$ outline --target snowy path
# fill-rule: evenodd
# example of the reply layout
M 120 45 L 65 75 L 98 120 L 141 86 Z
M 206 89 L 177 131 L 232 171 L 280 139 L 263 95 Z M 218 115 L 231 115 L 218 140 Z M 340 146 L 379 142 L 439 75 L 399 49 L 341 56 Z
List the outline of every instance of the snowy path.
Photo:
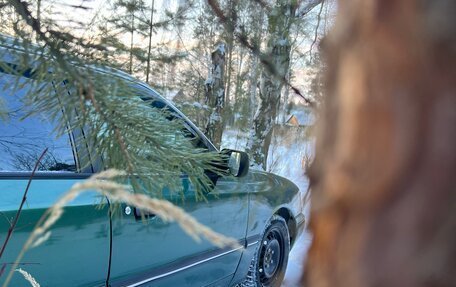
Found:
M 311 236 L 307 231 L 298 238 L 291 252 L 290 252 L 287 269 L 284 280 L 281 287 L 296 287 L 300 286 L 300 280 L 304 264 L 307 256 L 307 252 L 310 246 L 312 240 Z

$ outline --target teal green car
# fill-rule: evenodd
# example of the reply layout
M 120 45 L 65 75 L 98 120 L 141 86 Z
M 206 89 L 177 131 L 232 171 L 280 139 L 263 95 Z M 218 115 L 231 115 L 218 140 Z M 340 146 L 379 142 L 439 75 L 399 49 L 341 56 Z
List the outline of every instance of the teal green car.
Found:
M 206 194 L 207 201 L 196 200 L 186 177 L 182 175 L 185 201 L 165 193 L 165 198 L 178 205 L 200 222 L 220 233 L 238 240 L 244 248 L 219 248 L 207 241 L 195 242 L 175 223 L 164 221 L 150 213 L 143 219 L 140 212 L 132 206 L 121 205 L 122 216 L 110 216 L 109 207 L 99 205 L 100 199 L 97 193 L 85 193 L 69 204 L 60 220 L 53 226 L 51 235 L 43 244 L 26 252 L 17 267 L 31 274 L 41 286 L 255 286 L 280 286 L 286 270 L 289 252 L 300 232 L 305 221 L 302 208 L 302 198 L 297 186 L 290 181 L 274 174 L 248 169 L 248 158 L 244 152 L 235 152 L 238 157 L 240 171 L 233 175 L 218 177 L 212 191 Z M 27 75 L 18 76 L 0 68 L 0 94 L 9 112 L 8 120 L 0 120 L 0 246 L 4 242 L 12 225 L 35 163 L 41 151 L 48 147 L 50 155 L 40 166 L 28 191 L 27 199 L 13 233 L 0 258 L 0 287 L 3 283 L 29 235 L 44 212 L 73 185 L 102 170 L 99 160 L 85 156 L 87 147 L 80 144 L 84 139 L 84 130 L 72 131 L 57 138 L 52 133 L 55 128 L 54 124 L 43 115 L 35 115 L 23 119 L 24 111 L 20 99 L 29 88 L 26 84 L 19 89 L 11 90 L 12 83 Z M 133 86 L 142 97 L 151 98 L 182 117 L 188 132 L 198 139 L 199 145 L 211 151 L 217 151 L 213 144 L 175 107 L 147 85 L 123 73 L 110 70 L 109 74 Z M 9 286 L 31 286 L 19 272 L 15 272 Z M 4 64 L 14 67 L 6 47 L 0 47 Z M 89 164 L 81 164 L 85 160 L 90 160 Z

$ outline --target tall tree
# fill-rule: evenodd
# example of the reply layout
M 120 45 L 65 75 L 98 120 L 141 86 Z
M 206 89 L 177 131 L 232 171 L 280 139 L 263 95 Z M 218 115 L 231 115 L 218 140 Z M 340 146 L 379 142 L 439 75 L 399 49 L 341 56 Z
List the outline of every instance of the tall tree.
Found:
M 137 21 L 137 13 L 145 10 L 145 3 L 141 0 L 117 0 L 114 4 L 114 8 L 117 12 L 117 15 L 113 16 L 109 21 L 115 25 L 115 27 L 130 34 L 130 47 L 128 52 L 129 56 L 128 70 L 131 75 L 134 71 L 133 62 L 135 52 L 134 48 L 135 42 L 134 36 L 138 29 L 139 21 Z
M 260 60 L 258 56 L 256 56 L 254 51 L 251 51 L 249 63 L 249 74 L 248 78 L 249 107 L 250 112 L 249 119 L 250 126 L 252 125 L 255 113 L 257 90 L 258 81 L 260 74 Z M 264 10 L 255 2 L 253 1 L 249 3 L 249 8 L 252 13 L 251 18 L 251 30 L 250 32 L 252 36 L 251 42 L 254 50 L 259 51 L 261 46 L 263 34 L 264 34 L 265 20 L 265 15 Z
M 322 122 L 317 140 L 316 158 L 311 170 L 311 178 L 313 211 L 310 224 L 314 238 L 306 268 L 306 286 L 320 287 L 397 286 L 456 286 L 456 268 L 456 129 L 456 2 L 452 0 L 430 1 L 408 0 L 398 1 L 366 0 L 352 0 L 339 2 L 339 17 L 330 36 L 324 42 L 328 62 L 326 106 L 321 115 Z
M 268 65 L 264 67 L 261 75 L 259 89 L 259 103 L 258 108 L 255 114 L 248 145 L 252 160 L 254 164 L 266 170 L 267 157 L 272 135 L 275 118 L 277 114 L 280 98 L 285 76 L 288 72 L 290 60 L 290 39 L 289 37 L 291 24 L 297 7 L 295 1 L 287 0 L 277 0 L 276 5 L 275 4 L 268 16 L 268 29 L 266 53 L 268 61 Z
M 206 88 L 206 104 L 212 110 L 206 125 L 206 133 L 216 147 L 220 147 L 223 131 L 223 122 L 222 113 L 224 105 L 225 93 L 224 79 L 225 77 L 224 73 L 225 69 L 225 43 L 220 43 L 212 53 L 211 57 L 212 59 L 212 63 L 211 72 L 205 84 Z
M 226 73 L 226 87 L 225 102 L 227 107 L 230 107 L 231 91 L 232 72 L 233 66 L 234 39 L 235 26 L 234 22 L 235 24 L 237 17 L 237 10 L 238 0 L 227 0 L 227 9 L 229 12 L 229 21 L 223 26 L 225 27 L 224 32 L 225 35 L 228 53 L 228 60 L 225 68 L 226 70 L 225 75 Z

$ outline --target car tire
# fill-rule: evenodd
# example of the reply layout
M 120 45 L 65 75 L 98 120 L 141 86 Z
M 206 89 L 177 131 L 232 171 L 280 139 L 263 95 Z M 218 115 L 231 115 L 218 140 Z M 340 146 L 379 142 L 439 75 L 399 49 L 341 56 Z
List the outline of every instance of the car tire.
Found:
M 281 217 L 277 215 L 274 215 L 267 224 L 261 240 L 258 244 L 254 258 L 252 259 L 246 279 L 241 283 L 235 286 L 244 287 L 280 287 L 284 277 L 287 265 L 290 248 L 290 238 L 288 228 L 285 220 Z

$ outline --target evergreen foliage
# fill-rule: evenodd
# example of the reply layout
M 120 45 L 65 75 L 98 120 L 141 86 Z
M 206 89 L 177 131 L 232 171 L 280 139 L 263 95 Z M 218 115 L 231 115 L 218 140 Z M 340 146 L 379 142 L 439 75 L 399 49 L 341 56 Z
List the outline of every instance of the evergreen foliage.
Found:
M 49 8 L 51 2 L 40 0 L 41 10 L 34 4 L 25 4 L 36 19 L 40 14 L 40 23 L 49 38 L 55 40 L 64 52 L 88 63 L 103 64 L 118 68 L 144 80 L 167 96 L 177 95 L 172 99 L 182 111 L 204 131 L 211 112 L 205 102 L 205 83 L 211 68 L 211 53 L 218 42 L 225 42 L 227 47 L 224 72 L 225 94 L 222 116 L 224 123 L 221 128 L 249 130 L 253 124 L 254 114 L 260 103 L 259 98 L 260 76 L 266 69 L 284 88 L 275 93 L 274 99 L 278 99 L 274 118 L 269 120 L 272 124 L 283 121 L 289 103 L 295 99 L 295 94 L 318 101 L 321 96 L 321 75 L 318 71 L 322 64 L 319 60 L 318 41 L 322 34 L 319 30 L 315 33 L 315 26 L 321 30 L 326 31 L 326 20 L 320 22 L 321 11 L 327 10 L 328 5 L 317 6 L 322 0 L 278 1 L 291 4 L 295 12 L 276 16 L 272 15 L 277 1 L 220 0 L 204 1 L 116 0 L 95 11 L 95 17 L 88 23 L 68 22 L 58 26 L 51 16 L 56 12 Z M 289 49 L 289 67 L 278 76 L 278 68 L 270 54 L 266 42 L 274 26 L 272 20 L 268 31 L 268 19 L 276 19 L 278 22 L 291 20 L 287 34 Z M 31 42 L 44 43 L 34 30 L 23 21 L 16 21 L 18 14 L 9 15 L 9 27 L 1 30 L 17 34 Z M 0 9 L 0 16 L 4 19 L 7 10 L 15 12 L 15 3 L 27 3 L 15 0 Z M 67 26 L 89 29 L 83 35 Z M 303 69 L 310 80 L 302 84 Z M 78 9 L 85 12 L 84 3 Z M 272 102 L 266 100 L 266 105 L 270 106 Z M 266 112 L 259 115 L 267 118 Z M 265 147 L 260 153 L 268 152 Z M 308 50 L 310 41 L 313 46 Z
M 17 38 L 1 37 L 0 42 L 3 46 L 15 47 L 8 50 L 15 56 L 12 60 L 17 66 L 13 68 L 2 61 L 2 69 L 11 74 L 22 75 L 27 70 L 32 76 L 24 81 L 17 81 L 14 89 L 24 85 L 30 85 L 31 89 L 23 101 L 30 109 L 28 114 L 45 113 L 51 118 L 58 121 L 57 134 L 84 127 L 89 131 L 86 137 L 91 144 L 91 152 L 103 156 L 105 167 L 124 170 L 128 173 L 135 192 L 145 192 L 153 196 L 159 196 L 164 187 L 174 191 L 180 191 L 182 187 L 180 176 L 183 172 L 188 175 L 195 188 L 197 198 L 202 199 L 204 190 L 212 184 L 206 174 L 208 170 L 216 173 L 221 171 L 214 166 L 214 162 L 221 161 L 221 155 L 195 148 L 182 131 L 182 124 L 178 116 L 170 121 L 170 115 L 165 111 L 155 109 L 139 97 L 137 83 L 121 80 L 122 76 L 112 76 L 113 71 L 99 66 L 100 60 L 83 57 L 77 51 L 91 48 L 102 54 L 107 48 L 91 43 L 86 43 L 81 39 L 71 34 L 63 34 L 44 26 L 32 15 L 28 5 L 20 0 L 9 2 L 21 19 L 15 24 L 31 27 L 27 30 L 16 30 Z M 61 108 L 66 110 L 66 119 L 61 118 Z M 38 45 L 31 44 L 37 35 Z M 55 97 L 55 89 L 58 95 L 66 95 L 63 97 Z

